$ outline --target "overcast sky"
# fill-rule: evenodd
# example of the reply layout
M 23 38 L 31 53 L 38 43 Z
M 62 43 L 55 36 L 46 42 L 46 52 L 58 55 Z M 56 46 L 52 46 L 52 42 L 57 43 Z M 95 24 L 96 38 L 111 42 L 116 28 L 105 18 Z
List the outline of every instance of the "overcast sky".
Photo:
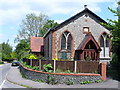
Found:
M 14 47 L 15 47 L 14 40 L 17 34 L 18 34 L 18 30 L 20 29 L 20 24 L 23 19 L 24 19 L 26 14 L 32 13 L 36 13 L 37 15 L 41 12 L 47 15 L 49 18 L 50 19 L 57 21 L 59 23 L 69 18 L 79 12 L 83 10 L 84 9 L 84 5 L 88 5 L 88 8 L 99 16 L 105 20 L 108 18 L 115 19 L 114 14 L 111 13 L 108 9 L 108 7 L 115 9 L 117 6 L 116 1 L 119 1 L 117 0 L 0 0 L 0 43 L 5 42 L 9 39 L 9 43 Z

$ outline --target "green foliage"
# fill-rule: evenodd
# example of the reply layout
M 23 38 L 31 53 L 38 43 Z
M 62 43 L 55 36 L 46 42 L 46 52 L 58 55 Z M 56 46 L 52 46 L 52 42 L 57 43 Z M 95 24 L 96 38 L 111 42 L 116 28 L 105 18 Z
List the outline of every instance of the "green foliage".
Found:
M 66 73 L 71 73 L 71 71 L 69 69 L 64 72 Z
M 21 29 L 20 29 L 18 34 L 15 40 L 16 41 L 20 41 L 21 39 L 28 40 L 29 40 L 31 36 L 37 37 L 42 35 L 40 34 L 42 33 L 40 33 L 43 27 L 46 23 L 48 19 L 48 16 L 42 13 L 41 12 L 38 16 L 34 13 L 29 13 L 31 14 L 27 14 L 25 19 L 23 19 L 21 25 L 20 24 Z
M 26 68 L 32 69 L 34 68 L 30 65 L 25 65 Z
M 33 54 L 27 54 L 22 58 L 31 59 L 37 59 L 37 56 Z
M 15 51 L 17 60 L 18 59 L 19 60 L 23 58 L 25 54 L 30 52 L 30 43 L 28 41 L 22 40 L 17 44 Z
M 2 54 L 0 50 L 0 61 L 2 61 Z
M 91 81 L 87 80 L 80 82 L 80 84 L 88 84 L 93 83 Z
M 0 51 L 1 51 L 1 54 L 2 60 L 9 59 L 11 58 L 11 55 L 10 55 L 12 52 L 12 47 L 7 43 L 9 42 L 5 43 L 4 41 L 1 45 L 0 43 L 0 47 L 2 47 Z
M 120 1 L 116 4 L 120 5 Z
M 4 64 L 4 62 L 2 61 L 0 61 L 0 64 Z
M 36 55 L 32 55 L 28 58 L 31 59 L 38 59 L 34 56 Z
M 112 42 L 112 49 L 113 55 L 111 63 L 112 68 L 110 69 L 116 69 L 114 70 L 113 71 L 117 70 L 116 71 L 116 74 L 119 76 L 120 76 L 120 71 L 119 73 L 120 68 L 120 64 L 117 62 L 120 62 L 120 54 L 119 56 L 120 52 L 120 10 L 116 9 L 117 10 L 114 10 L 110 8 L 108 8 L 111 12 L 115 14 L 114 16 L 118 16 L 116 17 L 119 19 L 115 20 L 108 19 L 108 23 L 102 23 L 102 25 L 109 29 L 110 29 L 110 35 Z M 120 5 L 120 2 L 118 2 L 118 5 Z M 120 81 L 120 77 L 117 77 L 119 79 Z
M 117 68 L 118 66 L 119 61 L 118 56 L 116 53 L 113 53 L 112 57 L 112 61 L 109 63 L 111 63 L 113 68 Z
M 73 85 L 74 83 L 71 79 L 67 79 L 66 84 L 69 85 Z
M 41 31 L 40 29 L 40 33 L 42 37 L 44 36 L 49 29 L 56 26 L 57 25 L 59 24 L 56 22 L 53 21 L 55 20 L 47 20 L 47 21 L 43 27 Z
M 39 66 L 35 66 L 27 65 L 26 62 L 20 61 L 23 66 L 30 69 L 38 71 L 40 71 L 40 67 Z
M 109 29 L 110 29 L 111 36 L 110 36 L 112 39 L 112 45 L 118 45 L 116 46 L 120 45 L 119 40 L 120 42 L 120 17 L 119 19 L 120 15 L 120 12 L 117 11 L 110 8 L 108 8 L 111 12 L 115 14 L 116 17 L 117 15 L 118 19 L 119 20 L 115 20 L 107 19 L 108 21 L 108 23 L 102 23 L 102 25 Z
M 38 66 L 33 66 L 32 69 L 38 71 L 40 71 L 40 67 Z
M 55 81 L 55 79 L 49 74 L 48 73 L 47 82 L 48 84 L 52 84 L 53 85 L 58 83 L 59 82 Z
M 47 72 L 51 73 L 53 71 L 52 68 L 52 64 L 44 64 L 43 67 L 45 72 Z
M 25 68 L 27 64 L 26 63 L 25 61 L 24 63 L 21 59 L 20 62 Z
M 45 81 L 37 79 L 32 79 L 33 81 L 40 82 L 44 83 Z
M 102 80 L 95 80 L 96 83 L 102 82 Z
M 45 60 L 46 59 L 42 56 L 38 56 L 37 59 Z
M 16 57 L 16 56 L 15 52 L 11 52 L 10 55 L 11 56 L 10 59 L 15 59 Z

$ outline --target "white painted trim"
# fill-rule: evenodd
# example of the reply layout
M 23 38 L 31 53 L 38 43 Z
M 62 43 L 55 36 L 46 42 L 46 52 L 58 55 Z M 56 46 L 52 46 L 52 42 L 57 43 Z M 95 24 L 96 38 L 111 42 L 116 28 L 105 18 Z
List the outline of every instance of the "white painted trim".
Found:
M 0 86 L 0 90 L 1 90 L 6 80 L 4 80 Z

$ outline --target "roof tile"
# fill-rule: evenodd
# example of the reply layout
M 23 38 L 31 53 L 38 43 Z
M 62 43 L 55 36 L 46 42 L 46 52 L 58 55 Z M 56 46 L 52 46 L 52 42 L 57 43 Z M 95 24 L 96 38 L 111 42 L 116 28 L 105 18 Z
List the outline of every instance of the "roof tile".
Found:
M 30 40 L 30 46 L 31 52 L 42 52 L 43 50 L 43 37 L 31 37 Z

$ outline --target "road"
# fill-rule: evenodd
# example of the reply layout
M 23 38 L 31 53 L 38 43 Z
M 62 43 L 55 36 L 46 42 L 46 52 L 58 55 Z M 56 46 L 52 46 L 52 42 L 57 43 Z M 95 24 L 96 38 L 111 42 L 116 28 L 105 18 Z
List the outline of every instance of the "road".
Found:
M 11 67 L 11 66 L 10 62 L 9 64 L 5 64 L 1 66 L 0 64 L 0 90 L 3 88 L 26 88 L 21 86 L 8 82 L 10 81 L 8 81 L 6 79 L 6 77 L 10 69 L 14 68 L 18 68 L 16 67 Z M 11 75 L 11 77 L 12 77 L 12 76 Z

